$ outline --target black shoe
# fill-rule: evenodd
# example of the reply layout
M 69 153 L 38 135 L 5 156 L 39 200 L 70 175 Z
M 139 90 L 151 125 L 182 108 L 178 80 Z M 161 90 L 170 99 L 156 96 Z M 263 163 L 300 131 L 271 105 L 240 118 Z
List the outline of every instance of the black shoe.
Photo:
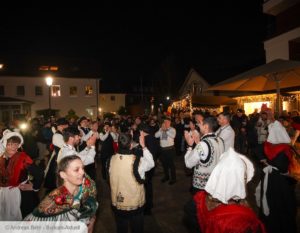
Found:
M 176 180 L 170 180 L 168 184 L 171 185 L 175 184 L 176 182 Z
M 164 183 L 170 179 L 165 177 L 161 179 L 161 182 Z

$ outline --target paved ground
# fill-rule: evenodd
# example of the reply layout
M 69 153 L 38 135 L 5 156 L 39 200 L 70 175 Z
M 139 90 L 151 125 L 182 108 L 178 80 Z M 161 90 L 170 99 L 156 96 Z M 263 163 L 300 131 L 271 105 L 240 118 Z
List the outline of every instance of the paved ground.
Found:
M 183 214 L 183 207 L 185 203 L 191 196 L 189 192 L 191 177 L 186 176 L 184 165 L 183 157 L 176 157 L 175 161 L 177 170 L 177 183 L 171 186 L 166 183 L 162 184 L 160 180 L 163 175 L 162 166 L 157 167 L 153 182 L 154 186 L 154 203 L 153 214 L 150 216 L 145 216 L 144 233 L 186 233 L 188 232 L 182 222 Z M 114 217 L 110 207 L 110 192 L 107 183 L 98 176 L 97 182 L 99 195 L 100 205 L 94 232 L 97 233 L 112 233 L 116 232 Z M 254 199 L 254 187 L 257 186 L 259 173 L 256 173 L 255 177 L 249 184 L 248 197 L 250 204 L 257 210 Z M 299 224 L 298 231 L 300 233 L 300 200 L 298 205 L 298 217 L 297 219 Z M 300 199 L 300 189 L 298 184 L 298 192 L 297 190 L 298 200 Z

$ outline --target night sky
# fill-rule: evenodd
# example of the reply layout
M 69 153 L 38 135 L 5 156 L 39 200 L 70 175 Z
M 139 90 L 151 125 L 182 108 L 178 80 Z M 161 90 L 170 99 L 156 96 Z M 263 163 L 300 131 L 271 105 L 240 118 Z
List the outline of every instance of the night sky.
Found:
M 169 86 L 167 91 L 174 92 L 182 84 L 190 68 L 194 68 L 211 84 L 221 81 L 231 76 L 261 64 L 265 62 L 264 56 L 263 41 L 267 36 L 267 29 L 270 19 L 262 13 L 262 0 L 236 1 L 239 4 L 229 4 L 234 1 L 224 1 L 224 5 L 214 1 L 210 4 L 177 8 L 155 8 L 151 7 L 137 8 L 94 8 L 36 9 L 32 8 L 8 9 L 2 8 L 0 16 L 1 20 L 0 55 L 1 62 L 7 64 L 5 72 L 9 74 L 30 74 L 36 72 L 39 65 L 58 65 L 60 69 L 57 75 L 92 77 L 99 77 L 102 81 L 103 89 L 130 92 L 134 86 L 144 85 L 161 86 Z

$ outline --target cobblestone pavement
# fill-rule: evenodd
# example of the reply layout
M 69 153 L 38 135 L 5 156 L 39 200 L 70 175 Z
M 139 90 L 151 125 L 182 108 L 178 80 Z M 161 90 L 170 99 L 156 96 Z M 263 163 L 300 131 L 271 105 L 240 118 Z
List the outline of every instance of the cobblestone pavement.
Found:
M 154 207 L 150 216 L 145 216 L 144 223 L 144 233 L 186 233 L 188 232 L 182 222 L 183 214 L 183 207 L 185 203 L 191 196 L 189 192 L 191 181 L 191 176 L 187 176 L 184 164 L 183 156 L 175 158 L 177 173 L 177 182 L 171 186 L 166 183 L 162 184 L 160 180 L 163 175 L 163 171 L 161 165 L 157 166 L 153 180 L 154 200 Z M 96 233 L 112 233 L 116 232 L 116 228 L 113 214 L 110 205 L 110 193 L 108 185 L 103 179 L 98 176 L 97 184 L 98 188 L 98 193 L 100 204 L 94 231 Z M 251 206 L 257 211 L 254 196 L 254 191 L 259 179 L 259 173 L 257 168 L 254 179 L 248 184 L 248 200 Z M 297 188 L 298 210 L 298 232 L 300 233 L 300 184 Z M 100 175 L 100 164 L 99 162 L 98 170 Z

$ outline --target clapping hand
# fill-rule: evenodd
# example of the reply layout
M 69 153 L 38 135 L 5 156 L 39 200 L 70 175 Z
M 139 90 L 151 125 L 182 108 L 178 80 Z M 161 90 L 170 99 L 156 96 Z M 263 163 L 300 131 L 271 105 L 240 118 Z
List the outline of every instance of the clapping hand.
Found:
M 200 141 L 200 135 L 195 129 L 192 134 L 192 136 L 194 140 L 194 141 L 197 145 Z
M 191 135 L 188 131 L 185 131 L 184 134 L 185 139 L 187 143 L 189 146 L 193 146 L 194 143 L 198 144 L 200 141 L 200 137 L 199 133 L 196 132 L 198 131 L 193 131 Z
M 161 128 L 161 130 L 166 131 L 167 129 L 165 123 L 162 123 Z
M 195 142 L 193 135 L 191 135 L 188 131 L 184 131 L 184 136 L 186 141 L 189 146 L 192 146 Z
M 86 144 L 87 142 L 87 146 L 90 146 L 88 147 L 93 146 L 94 146 L 97 138 L 97 136 L 98 135 L 94 134 L 87 140 Z

